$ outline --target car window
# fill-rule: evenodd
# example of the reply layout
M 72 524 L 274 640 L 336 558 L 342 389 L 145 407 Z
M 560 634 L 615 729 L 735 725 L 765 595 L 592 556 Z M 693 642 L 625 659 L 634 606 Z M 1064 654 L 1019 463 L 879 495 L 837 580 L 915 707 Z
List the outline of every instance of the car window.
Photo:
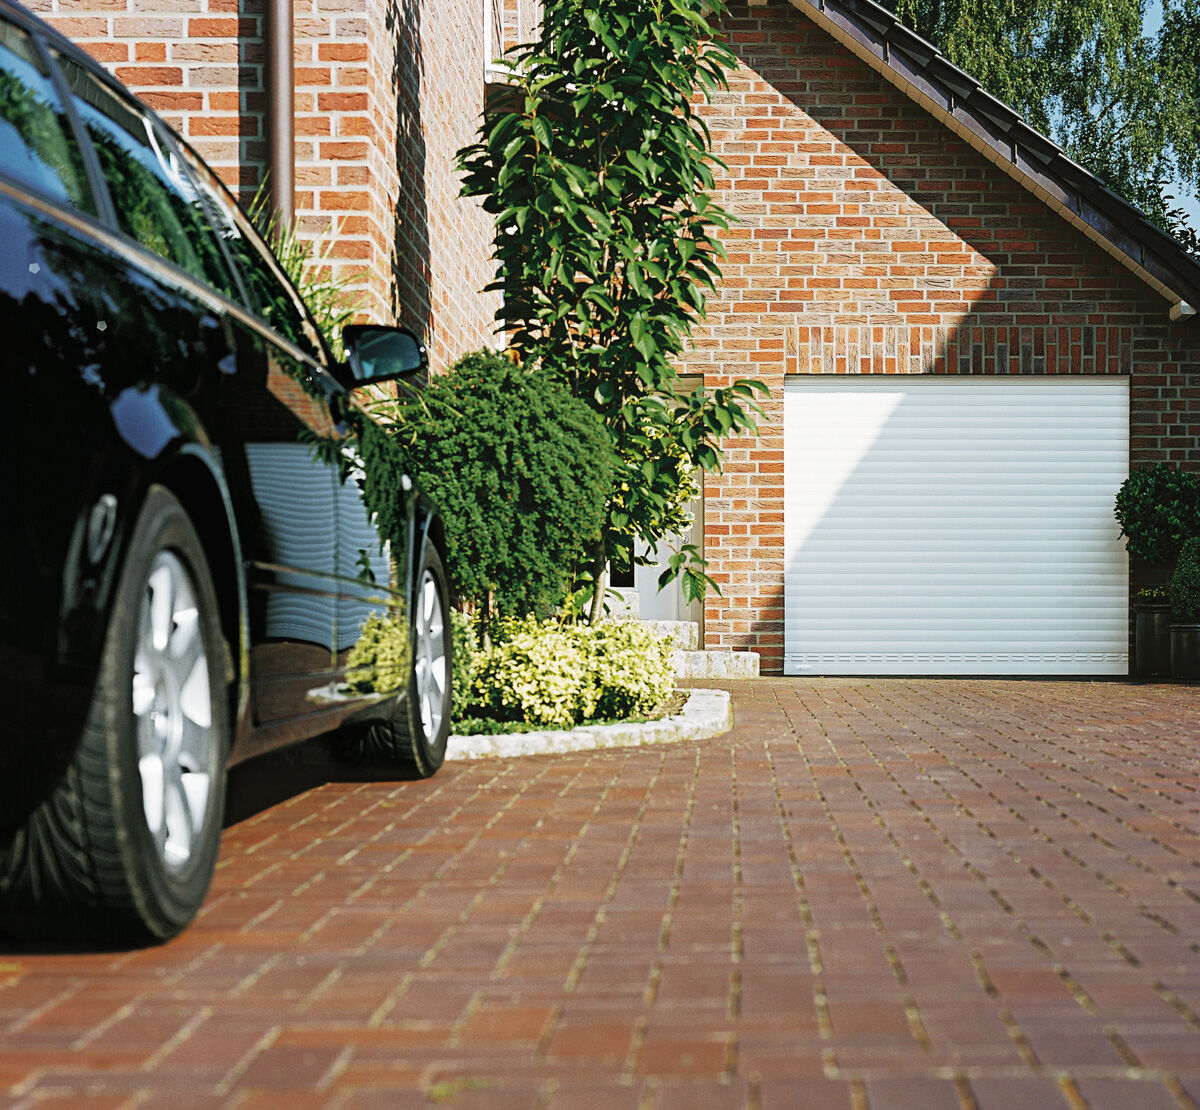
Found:
M 29 36 L 16 27 L 0 21 L 0 172 L 28 187 L 81 210 L 94 213 L 95 207 L 80 152 L 52 82 Z
M 245 217 L 212 172 L 184 146 L 179 149 L 202 199 L 207 216 L 234 263 L 250 297 L 249 308 L 300 349 L 320 360 L 320 345 L 313 326 L 281 272 L 276 260 L 265 247 L 260 246 Z
M 180 164 L 177 154 L 150 117 L 116 94 L 83 67 L 68 58 L 59 57 L 78 113 L 94 146 L 120 228 L 146 248 L 235 299 L 241 296 L 215 233 L 208 224 L 200 195 Z
M 298 347 L 320 361 L 320 344 L 314 328 L 303 309 L 299 306 L 290 285 L 283 276 L 277 261 L 251 231 L 244 214 L 239 211 L 234 216 L 234 234 L 226 242 L 255 301 L 258 313 L 276 330 Z

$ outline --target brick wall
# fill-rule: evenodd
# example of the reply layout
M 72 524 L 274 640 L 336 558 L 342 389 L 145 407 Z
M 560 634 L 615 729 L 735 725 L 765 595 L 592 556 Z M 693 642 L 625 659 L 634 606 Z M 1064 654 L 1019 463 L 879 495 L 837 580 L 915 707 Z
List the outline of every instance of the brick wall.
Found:
M 727 442 L 725 474 L 705 483 L 706 552 L 724 595 L 708 599 L 705 616 L 706 646 L 758 650 L 768 673 L 782 668 L 784 571 L 782 393 L 785 375 L 835 373 L 1132 374 L 1133 465 L 1168 457 L 1200 470 L 1200 392 L 1189 379 L 1200 354 L 1200 327 L 1169 324 L 1166 302 L 787 4 L 733 5 L 726 27 L 740 63 L 728 90 L 703 112 L 725 166 L 720 197 L 739 221 L 724 237 L 729 254 L 721 287 L 684 367 L 717 385 L 739 376 L 757 377 L 771 387 L 757 439 Z
M 540 0 L 491 0 L 500 6 L 502 27 L 503 45 L 505 49 L 517 44 L 527 43 L 535 40 L 540 26 L 542 5 Z
M 453 153 L 472 138 L 483 104 L 484 46 L 479 0 L 295 0 L 296 213 L 301 233 L 325 243 L 334 273 L 355 281 L 367 317 L 381 321 L 397 317 L 426 336 L 435 366 L 491 341 L 495 299 L 478 293 L 490 279 L 491 223 L 475 202 L 458 198 Z M 32 0 L 30 5 L 94 55 L 183 134 L 245 202 L 252 197 L 264 173 L 263 0 Z

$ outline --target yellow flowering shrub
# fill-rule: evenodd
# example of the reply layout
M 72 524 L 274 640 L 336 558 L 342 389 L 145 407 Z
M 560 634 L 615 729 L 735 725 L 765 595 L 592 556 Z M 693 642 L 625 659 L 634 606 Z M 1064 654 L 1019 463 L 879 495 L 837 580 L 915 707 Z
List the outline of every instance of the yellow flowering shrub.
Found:
M 501 641 L 476 656 L 468 714 L 550 728 L 568 728 L 583 721 L 645 715 L 666 698 L 674 684 L 670 642 L 637 622 L 605 623 L 596 626 L 543 624 L 525 620 L 508 626 Z

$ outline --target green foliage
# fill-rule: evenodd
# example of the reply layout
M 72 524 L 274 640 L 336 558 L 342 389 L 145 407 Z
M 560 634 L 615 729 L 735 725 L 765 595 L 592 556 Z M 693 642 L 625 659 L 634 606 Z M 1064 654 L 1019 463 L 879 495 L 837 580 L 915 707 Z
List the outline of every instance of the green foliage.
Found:
M 390 429 L 405 467 L 438 506 L 445 526 L 448 570 L 459 597 L 488 609 L 490 598 L 499 612 L 511 616 L 548 613 L 564 601 L 575 564 L 600 534 L 606 493 L 611 487 L 614 460 L 605 429 L 592 411 L 543 370 L 529 370 L 499 354 L 485 351 L 465 356 L 445 374 L 434 377 L 422 391 L 406 393 L 394 404 Z M 370 470 L 372 484 L 379 481 L 379 472 Z
M 1194 537 L 1184 543 L 1170 583 L 1170 597 L 1173 618 L 1180 623 L 1200 623 L 1200 538 Z
M 1068 154 L 1196 250 L 1196 234 L 1163 185 L 1176 177 L 1198 188 L 1200 180 L 1200 0 L 1164 0 L 1163 26 L 1153 39 L 1142 34 L 1146 0 L 883 0 L 902 20 L 936 45 L 947 57 L 1063 147 Z
M 456 720 L 465 715 L 470 701 L 478 644 L 473 621 L 459 610 L 453 608 L 450 612 L 450 624 L 453 648 L 452 657 L 452 719 Z
M 283 225 L 271 210 L 265 188 L 260 186 L 247 209 L 248 213 L 307 307 L 333 356 L 340 361 L 345 358 L 341 330 L 362 312 L 361 296 L 354 296 L 354 278 L 336 278 L 332 276 L 331 253 L 333 241 L 322 236 L 302 237 L 295 221 L 289 226 Z
M 581 705 L 586 658 L 575 626 L 532 625 L 493 645 L 476 660 L 472 707 L 500 720 L 515 720 L 550 728 L 568 728 L 581 718 Z
M 670 641 L 637 622 L 565 625 L 527 621 L 509 627 L 499 641 L 476 658 L 471 702 L 466 713 L 501 721 L 516 721 L 547 728 L 568 728 L 585 720 L 625 718 L 646 714 L 667 697 L 674 683 Z
M 382 693 L 403 689 L 407 683 L 411 661 L 408 628 L 381 614 L 371 614 L 363 624 L 358 639 L 349 652 L 347 659 L 347 680 L 353 690 L 365 693 Z
M 596 698 L 586 716 L 606 719 L 624 718 L 645 713 L 664 700 L 674 685 L 674 671 L 670 641 L 657 635 L 646 626 L 634 621 L 610 621 L 587 627 L 585 636 L 588 653 L 591 690 L 587 698 Z
M 697 100 L 722 87 L 733 55 L 714 38 L 706 17 L 724 12 L 721 0 L 549 0 L 537 42 L 515 48 L 508 59 L 515 93 L 512 108 L 484 121 L 479 141 L 459 152 L 464 195 L 481 196 L 496 219 L 496 253 L 503 304 L 497 314 L 525 361 L 546 367 L 602 417 L 619 459 L 593 561 L 596 571 L 640 537 L 652 543 L 681 528 L 693 467 L 720 470 L 719 438 L 753 429 L 755 382 L 741 381 L 728 388 L 681 395 L 675 363 L 719 276 L 720 233 L 730 218 L 708 195 L 714 183 L 709 134 L 697 114 Z M 684 560 L 698 589 L 708 584 L 697 560 Z
M 1200 534 L 1200 475 L 1182 471 L 1167 462 L 1133 472 L 1123 483 L 1116 496 L 1114 514 L 1127 541 L 1127 548 L 1130 554 L 1151 562 L 1173 562 L 1186 540 Z

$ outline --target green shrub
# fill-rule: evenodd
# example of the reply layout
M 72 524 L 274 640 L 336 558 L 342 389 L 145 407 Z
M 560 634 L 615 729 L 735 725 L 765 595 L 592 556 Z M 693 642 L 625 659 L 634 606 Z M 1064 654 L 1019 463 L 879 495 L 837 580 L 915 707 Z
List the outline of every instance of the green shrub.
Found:
M 485 714 L 500 720 L 521 721 L 550 728 L 568 728 L 580 719 L 580 706 L 584 691 L 587 659 L 575 626 L 538 625 L 531 623 L 480 654 L 476 664 L 472 704 Z
M 1117 494 L 1114 513 L 1127 540 L 1129 554 L 1151 562 L 1173 562 L 1187 539 L 1200 535 L 1200 475 L 1182 471 L 1168 463 L 1161 463 L 1153 467 L 1135 471 L 1122 484 Z
M 591 719 L 620 719 L 647 714 L 668 697 L 674 683 L 670 641 L 636 622 L 608 622 L 597 625 L 563 625 L 525 621 L 502 627 L 499 640 L 476 657 L 471 701 L 464 714 L 549 728 L 566 728 Z
M 473 622 L 464 614 L 457 610 L 450 610 L 450 621 L 453 648 L 452 661 L 452 719 L 456 720 L 464 715 L 469 704 L 478 648 Z
M 646 626 L 632 621 L 602 623 L 588 628 L 591 684 L 595 694 L 595 702 L 586 716 L 602 718 L 620 718 L 646 714 L 665 699 L 674 685 L 674 670 L 670 639 L 659 636 Z
M 1180 623 L 1200 623 L 1200 538 L 1190 538 L 1184 544 L 1170 582 L 1170 595 L 1173 618 Z
M 509 616 L 546 615 L 564 601 L 576 562 L 597 542 L 616 461 L 605 428 L 589 407 L 541 370 L 528 370 L 497 353 L 485 351 L 465 356 L 444 375 L 434 376 L 423 391 L 403 396 L 396 404 L 392 429 L 407 468 L 438 506 L 444 520 L 449 575 L 458 596 Z

